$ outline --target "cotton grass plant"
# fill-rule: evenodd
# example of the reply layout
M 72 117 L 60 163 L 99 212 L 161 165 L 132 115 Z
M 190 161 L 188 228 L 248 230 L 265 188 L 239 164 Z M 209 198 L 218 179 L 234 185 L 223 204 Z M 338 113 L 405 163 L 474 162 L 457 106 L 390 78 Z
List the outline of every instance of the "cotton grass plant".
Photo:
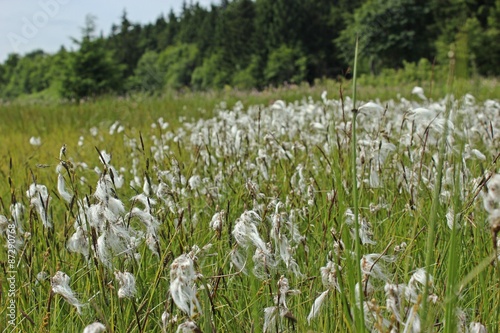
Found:
M 112 114 L 109 121 L 99 116 L 75 130 L 73 117 L 49 136 L 40 135 L 32 127 L 17 145 L 28 158 L 10 153 L 13 162 L 1 168 L 10 181 L 2 191 L 0 218 L 1 245 L 8 244 L 8 230 L 16 230 L 16 266 L 18 272 L 16 302 L 16 325 L 6 331 L 147 332 L 293 332 L 351 332 L 498 331 L 500 310 L 497 242 L 500 104 L 497 100 L 477 101 L 472 95 L 448 96 L 434 100 L 429 98 L 358 101 L 358 96 L 337 98 L 335 89 L 317 95 L 287 101 L 279 99 L 256 104 L 219 102 L 198 118 L 190 109 L 172 111 L 175 116 L 134 121 L 130 112 L 147 113 L 139 104 Z M 41 136 L 41 144 L 34 146 L 29 143 L 31 137 Z M 2 299 L 0 315 L 5 315 L 6 307 Z M 2 263 L 8 260 L 4 251 L 0 256 Z

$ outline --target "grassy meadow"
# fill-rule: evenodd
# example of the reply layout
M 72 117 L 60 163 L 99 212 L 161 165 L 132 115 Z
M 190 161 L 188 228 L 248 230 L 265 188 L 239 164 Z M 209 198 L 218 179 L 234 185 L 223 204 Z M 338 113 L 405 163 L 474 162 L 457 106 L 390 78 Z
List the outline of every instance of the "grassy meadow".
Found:
M 0 104 L 0 239 L 1 253 L 0 332 L 295 332 L 485 332 L 500 331 L 500 270 L 491 230 L 499 228 L 500 184 L 499 173 L 500 131 L 500 92 L 496 81 L 456 82 L 453 96 L 447 95 L 445 86 L 421 84 L 424 96 L 411 85 L 364 85 L 361 79 L 356 106 L 352 103 L 350 83 L 320 82 L 314 87 L 298 86 L 255 92 L 170 93 L 156 97 L 136 95 L 125 98 L 110 97 L 74 104 L 33 98 Z

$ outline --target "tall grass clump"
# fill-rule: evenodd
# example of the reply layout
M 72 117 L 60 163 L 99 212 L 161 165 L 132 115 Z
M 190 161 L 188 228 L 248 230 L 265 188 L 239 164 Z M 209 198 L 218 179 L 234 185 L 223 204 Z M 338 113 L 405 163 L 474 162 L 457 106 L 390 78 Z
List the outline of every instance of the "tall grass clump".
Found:
M 358 145 L 356 133 L 357 129 L 356 126 L 357 116 L 359 111 L 356 106 L 357 98 L 357 73 L 358 51 L 358 40 L 356 40 L 353 73 L 352 103 L 351 138 L 351 164 L 352 198 L 354 221 L 354 236 L 352 240 L 354 244 L 355 261 L 349 260 L 347 266 L 349 285 L 351 292 L 351 304 L 353 305 L 354 315 L 353 329 L 360 332 L 365 330 L 364 303 L 364 294 L 363 281 L 361 271 L 361 245 L 359 215 L 358 186 L 357 175 L 357 153 Z M 354 271 L 353 275 L 348 273 Z

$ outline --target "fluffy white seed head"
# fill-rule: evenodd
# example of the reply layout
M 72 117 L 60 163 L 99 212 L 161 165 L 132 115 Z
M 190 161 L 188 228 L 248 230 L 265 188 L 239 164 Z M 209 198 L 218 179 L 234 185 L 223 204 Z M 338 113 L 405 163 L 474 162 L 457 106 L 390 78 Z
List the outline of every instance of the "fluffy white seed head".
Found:
M 136 285 L 135 278 L 132 273 L 128 272 L 124 272 L 116 271 L 115 273 L 115 277 L 118 281 L 120 285 L 120 287 L 118 291 L 118 297 L 121 298 L 132 298 L 135 296 L 136 290 Z
M 494 223 L 496 221 L 500 219 L 500 174 L 493 174 L 490 178 L 486 184 L 486 191 L 483 195 L 483 202 L 485 210 L 489 213 L 490 217 L 490 223 Z
M 59 271 L 51 278 L 51 283 L 52 291 L 57 294 L 61 295 L 68 303 L 76 307 L 78 313 L 81 314 L 81 309 L 83 305 L 79 302 L 75 295 L 73 291 L 69 286 L 70 278 L 66 273 Z
M 87 259 L 89 256 L 89 243 L 87 238 L 86 233 L 82 227 L 78 225 L 76 232 L 71 236 L 66 245 L 67 249 L 71 252 L 79 253 L 83 254 Z
M 99 322 L 95 322 L 85 327 L 83 333 L 99 333 L 104 332 L 106 331 L 106 327 L 101 323 Z
M 269 332 L 271 332 L 275 327 L 276 320 L 278 312 L 278 307 L 274 306 L 270 307 L 266 307 L 264 310 L 264 320 L 263 331 L 264 333 Z
M 194 263 L 191 257 L 187 254 L 183 254 L 172 262 L 170 273 L 170 293 L 176 306 L 191 317 L 194 315 L 196 308 L 200 314 L 201 312 L 201 307 L 197 298 L 196 293 L 197 289 L 195 284 L 196 274 L 194 268 Z
M 27 196 L 30 200 L 30 205 L 36 209 L 43 223 L 44 227 L 48 228 L 52 228 L 52 223 L 50 218 L 48 214 L 49 209 L 48 207 L 50 200 L 49 194 L 46 186 L 38 184 L 32 183 L 26 193 Z
M 58 176 L 58 180 L 57 187 L 58 191 L 62 198 L 62 199 L 68 203 L 70 203 L 72 198 L 72 196 L 67 190 L 65 186 L 65 181 L 63 175 L 59 173 Z
M 40 137 L 36 137 L 32 136 L 29 141 L 29 143 L 33 146 L 40 146 L 42 142 Z
M 478 322 L 471 322 L 469 326 L 469 333 L 487 333 L 488 331 L 485 326 Z
M 371 277 L 387 281 L 389 280 L 388 275 L 388 270 L 385 266 L 385 263 L 390 263 L 395 261 L 397 259 L 393 256 L 388 256 L 375 253 L 373 254 L 368 254 L 363 256 L 361 260 L 361 269 L 363 274 L 371 276 Z
M 209 227 L 213 230 L 219 235 L 221 234 L 224 223 L 225 217 L 225 212 L 226 211 L 222 210 L 217 212 L 212 216 Z
M 198 327 L 195 322 L 189 320 L 179 325 L 176 331 L 176 333 L 200 333 L 202 332 Z
M 341 267 L 335 263 L 331 261 L 328 261 L 326 266 L 322 267 L 320 269 L 323 286 L 331 290 L 336 289 L 340 292 L 340 289 L 337 278 L 337 274 L 341 269 Z
M 326 299 L 330 290 L 328 289 L 320 294 L 316 299 L 307 318 L 308 323 L 310 324 L 311 320 L 317 317 L 320 311 L 321 307 Z

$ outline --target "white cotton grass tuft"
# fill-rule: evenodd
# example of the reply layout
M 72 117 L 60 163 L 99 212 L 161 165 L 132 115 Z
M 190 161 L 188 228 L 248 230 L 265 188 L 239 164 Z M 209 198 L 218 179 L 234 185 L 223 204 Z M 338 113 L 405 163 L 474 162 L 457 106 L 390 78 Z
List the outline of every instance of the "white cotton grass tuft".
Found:
M 40 217 L 45 228 L 52 228 L 52 223 L 49 215 L 48 214 L 48 210 L 49 212 L 48 206 L 50 201 L 50 197 L 46 186 L 34 183 L 32 183 L 29 188 L 26 192 L 27 197 L 30 199 L 30 205 L 35 208 L 39 216 Z
M 331 290 L 335 289 L 339 291 L 340 293 L 340 287 L 338 283 L 337 273 L 341 271 L 341 266 L 337 265 L 337 264 L 330 260 L 328 260 L 327 265 L 323 267 L 320 268 L 322 282 L 324 287 L 325 287 Z
M 427 126 L 429 121 L 431 121 L 436 118 L 437 114 L 437 112 L 436 111 L 421 107 L 417 107 L 419 108 L 412 109 L 408 114 L 408 118 L 415 121 L 419 123 L 423 123 L 427 122 Z
M 463 157 L 465 160 L 470 159 L 475 159 L 479 160 L 484 161 L 486 160 L 486 156 L 479 150 L 475 148 L 470 148 L 472 147 L 468 144 L 467 143 L 464 147 L 464 150 Z
M 312 307 L 310 312 L 307 318 L 308 323 L 310 324 L 311 320 L 317 317 L 320 311 L 321 307 L 326 299 L 330 290 L 328 288 L 327 290 L 321 293 L 315 300 Z
M 455 214 L 452 206 L 448 210 L 447 214 L 445 215 L 447 223 L 448 228 L 451 230 L 455 229 L 453 228 L 460 229 L 462 226 L 457 222 L 459 222 L 460 214 Z
M 377 242 L 372 239 L 373 236 L 372 227 L 371 223 L 365 218 L 362 218 L 360 222 L 359 235 L 360 238 L 363 245 L 369 244 L 370 245 L 375 245 Z
M 286 300 L 287 296 L 291 296 L 300 294 L 300 290 L 294 289 L 290 289 L 288 280 L 285 276 L 281 276 L 277 284 L 279 293 L 275 302 L 277 305 L 283 308 L 288 309 L 287 305 L 286 304 Z
M 196 308 L 201 315 L 201 307 L 196 295 L 197 289 L 195 284 L 196 274 L 194 268 L 194 261 L 188 254 L 182 254 L 173 261 L 170 267 L 170 286 L 169 290 L 173 300 L 177 307 L 191 317 L 195 314 L 195 310 Z
M 116 271 L 114 274 L 120 285 L 120 287 L 118 291 L 118 297 L 121 298 L 132 298 L 135 296 L 136 292 L 136 283 L 135 278 L 133 274 L 129 272 L 124 272 Z
M 89 257 L 89 243 L 86 234 L 85 230 L 80 226 L 77 226 L 76 232 L 70 237 L 71 238 L 67 241 L 66 246 L 69 252 L 79 253 L 83 255 L 87 258 Z
M 78 313 L 81 314 L 81 309 L 83 306 L 78 300 L 75 295 L 73 291 L 69 286 L 70 278 L 67 274 L 59 270 L 51 279 L 51 283 L 52 291 L 56 294 L 60 295 L 70 304 L 76 307 Z
M 176 332 L 177 333 L 200 333 L 202 332 L 199 328 L 194 321 L 188 320 L 178 326 Z
M 232 234 L 235 240 L 241 248 L 247 249 L 251 243 L 252 244 L 263 252 L 267 253 L 268 251 L 265 243 L 260 236 L 257 227 L 260 223 L 261 219 L 259 215 L 253 211 L 246 211 L 237 219 L 233 229 Z
M 91 135 L 92 136 L 94 137 L 98 135 L 99 131 L 97 127 L 93 126 L 95 127 L 91 127 L 89 131 Z
M 23 229 L 22 228 L 22 222 L 24 218 L 25 208 L 25 206 L 20 202 L 16 202 L 11 205 L 10 208 L 11 213 L 13 221 L 16 225 L 20 233 L 24 233 Z
M 29 141 L 30 145 L 35 146 L 39 146 L 43 143 L 42 142 L 40 137 L 36 137 L 32 136 Z
M 406 322 L 403 324 L 405 328 L 403 332 L 404 333 L 420 333 L 421 331 L 421 325 L 420 318 L 418 314 L 417 309 L 419 307 L 413 306 L 412 306 L 409 311 Z
M 101 175 L 97 183 L 96 189 L 93 195 L 114 214 L 118 216 L 124 214 L 125 212 L 124 204 L 117 198 L 112 180 L 110 176 L 106 174 L 107 175 Z
M 480 323 L 478 322 L 471 322 L 469 326 L 469 333 L 487 333 L 488 331 L 486 327 Z
M 416 86 L 412 89 L 412 91 L 411 93 L 418 96 L 420 98 L 425 101 L 427 100 L 427 98 L 424 94 L 424 89 L 422 87 Z
M 264 318 L 263 331 L 264 333 L 269 332 L 275 327 L 278 310 L 279 309 L 275 306 L 271 306 L 273 307 L 266 307 L 264 310 Z
M 144 211 L 150 213 L 151 213 L 152 209 L 152 206 L 156 205 L 157 201 L 149 196 L 149 194 L 143 193 L 136 195 L 131 198 L 130 201 L 135 202 L 133 203 L 137 202 L 141 203 L 144 207 Z
M 150 250 L 155 256 L 160 257 L 160 253 L 159 242 L 158 238 L 156 234 L 151 233 L 147 232 L 149 233 L 146 233 L 146 241 L 145 239 L 146 244 Z
M 363 245 L 375 245 L 377 242 L 372 239 L 373 235 L 371 223 L 367 219 L 360 216 L 359 219 L 359 236 Z M 345 222 L 350 228 L 351 235 L 355 235 L 354 222 L 354 214 L 350 208 L 348 208 L 345 213 Z
M 237 246 L 233 249 L 232 249 L 230 253 L 231 265 L 235 267 L 238 272 L 241 272 L 246 275 L 248 273 L 247 272 L 245 268 L 246 262 L 246 258 L 245 253 L 239 250 L 238 246 Z
M 486 184 L 485 188 L 485 192 L 483 192 L 483 201 L 484 207 L 486 211 L 490 216 L 490 222 L 493 224 L 495 221 L 494 220 L 500 219 L 500 174 L 493 174 L 490 178 Z
M 0 215 L 0 234 L 4 234 L 8 228 L 9 224 L 10 225 L 9 221 L 6 216 L 2 215 Z
M 58 179 L 57 188 L 59 193 L 63 200 L 70 204 L 71 201 L 73 196 L 66 190 L 65 181 L 63 176 L 60 172 L 58 175 Z
M 425 286 L 427 283 L 427 273 L 425 269 L 423 268 L 418 268 L 412 275 L 408 284 L 412 287 L 419 288 L 418 285 Z M 428 274 L 429 282 L 428 281 L 429 286 L 433 286 L 433 279 L 432 275 Z
M 195 191 L 199 189 L 202 183 L 201 177 L 198 175 L 194 175 L 190 177 L 188 181 L 189 186 L 192 191 Z
M 106 331 L 106 327 L 101 323 L 99 322 L 95 322 L 89 325 L 84 328 L 83 333 L 99 333 L 104 332 Z
M 124 253 L 125 249 L 123 244 L 121 244 L 116 236 L 109 232 L 105 231 L 98 237 L 96 246 L 97 244 L 96 254 L 99 261 L 105 266 L 111 270 L 113 266 L 112 261 L 114 253 L 116 255 Z
M 110 127 L 109 132 L 110 135 L 114 135 L 116 133 L 120 133 L 124 131 L 124 129 L 123 125 L 121 125 L 119 121 L 115 121 Z
M 297 227 L 292 223 L 292 219 L 284 212 L 280 213 L 279 211 L 280 207 L 284 206 L 281 202 L 277 202 L 275 208 L 275 213 L 270 216 L 271 223 L 272 227 L 270 233 L 271 238 L 274 242 L 275 248 L 275 255 L 278 261 L 280 259 L 285 263 L 287 269 L 298 276 L 303 276 L 296 261 L 293 257 L 295 247 L 292 243 L 301 242 L 305 239 L 298 231 Z
M 252 258 L 254 263 L 253 272 L 255 276 L 259 279 L 264 280 L 269 278 L 272 271 L 276 266 L 276 262 L 268 249 L 264 251 L 256 247 L 254 254 Z
M 497 236 L 500 231 L 500 174 L 493 174 L 489 179 L 485 185 L 485 190 L 482 194 L 483 198 L 483 204 L 485 209 L 488 214 L 488 218 L 493 236 L 493 243 L 496 250 L 500 241 Z M 497 259 L 500 260 L 500 254 Z
M 369 102 L 364 104 L 358 108 L 358 112 L 364 112 L 365 114 L 376 113 L 382 113 L 380 112 L 384 111 L 384 107 L 379 104 L 373 102 Z
M 424 268 L 418 268 L 412 275 L 408 283 L 407 287 L 405 291 L 405 297 L 413 303 L 417 303 L 418 297 L 419 294 L 423 294 L 424 287 L 427 283 L 429 287 L 429 292 L 431 292 L 434 285 L 433 280 L 433 276 L 430 274 L 428 274 L 428 283 L 427 280 L 427 273 Z M 437 299 L 437 295 L 433 294 L 429 294 L 428 299 L 431 303 L 436 303 Z
M 131 211 L 125 215 L 125 220 L 128 220 L 130 218 L 136 217 L 146 226 L 147 232 L 147 233 L 151 234 L 156 235 L 157 228 L 158 228 L 160 224 L 158 220 L 150 213 L 148 211 L 144 211 L 140 209 L 137 207 L 133 207 Z
M 389 279 L 388 270 L 385 266 L 384 262 L 387 263 L 391 263 L 397 260 L 395 256 L 382 255 L 377 253 L 372 253 L 374 254 L 369 254 L 363 255 L 360 263 L 362 272 L 364 274 L 387 282 Z
M 277 284 L 278 292 L 274 299 L 275 306 L 269 307 L 264 308 L 264 317 L 263 332 L 270 332 L 274 330 L 276 326 L 275 326 L 278 315 L 283 318 L 286 318 L 290 322 L 296 323 L 297 319 L 293 315 L 286 303 L 287 296 L 296 295 L 300 293 L 300 290 L 290 289 L 289 285 L 288 280 L 285 276 L 281 276 Z
M 25 244 L 25 241 L 30 239 L 31 233 L 27 232 L 23 232 L 21 227 L 17 227 L 17 234 L 20 235 L 14 238 L 10 237 L 12 232 L 14 231 L 11 227 L 13 223 L 12 220 L 7 219 L 4 215 L 0 215 L 0 235 L 5 236 L 8 243 L 9 252 L 14 251 L 20 252 Z
M 162 314 L 161 318 L 162 326 L 162 331 L 165 332 L 166 332 L 168 324 L 169 324 L 169 320 L 171 316 L 169 312 L 165 311 Z
M 401 295 L 404 293 L 405 285 L 398 285 L 394 284 L 386 283 L 384 289 L 386 297 L 386 305 L 387 309 L 391 312 L 399 323 L 403 322 L 401 315 L 402 304 Z
M 273 110 L 285 110 L 286 108 L 286 102 L 285 102 L 282 100 L 278 100 L 274 102 L 271 108 Z
M 213 215 L 209 225 L 210 228 L 215 231 L 218 237 L 220 237 L 224 223 L 225 217 L 225 212 L 224 210 L 220 210 L 220 212 L 217 208 L 217 212 Z
M 50 278 L 49 274 L 48 273 L 44 271 L 40 271 L 36 276 L 36 284 L 44 281 Z

